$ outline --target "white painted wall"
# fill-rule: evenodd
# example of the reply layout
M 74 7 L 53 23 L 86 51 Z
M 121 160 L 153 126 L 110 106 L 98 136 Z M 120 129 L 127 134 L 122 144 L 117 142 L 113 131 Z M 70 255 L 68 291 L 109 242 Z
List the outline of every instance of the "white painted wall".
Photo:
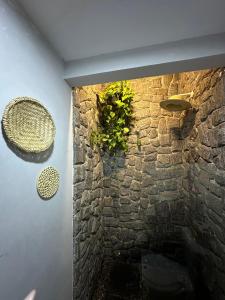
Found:
M 72 167 L 71 90 L 63 79 L 63 64 L 53 53 L 39 33 L 26 18 L 18 6 L 11 1 L 0 0 L 0 113 L 1 117 L 7 103 L 16 96 L 31 96 L 41 101 L 50 111 L 54 119 L 57 131 L 54 150 L 48 161 L 41 163 L 27 162 L 16 156 L 7 146 L 1 132 L 0 137 L 0 300 L 22 300 L 33 289 L 37 289 L 37 300 L 72 300 L 72 294 Z M 42 201 L 36 193 L 36 178 L 39 172 L 48 165 L 52 165 L 58 169 L 61 175 L 61 181 L 60 188 L 56 196 L 49 201 Z
M 171 73 L 189 71 L 224 66 L 225 58 L 225 33 L 212 35 L 199 38 L 187 39 L 175 42 L 140 48 L 109 54 L 101 55 L 85 59 L 70 61 L 65 64 L 65 73 L 64 77 L 71 86 L 78 86 L 128 79 L 134 79 L 142 77 L 153 76 Z

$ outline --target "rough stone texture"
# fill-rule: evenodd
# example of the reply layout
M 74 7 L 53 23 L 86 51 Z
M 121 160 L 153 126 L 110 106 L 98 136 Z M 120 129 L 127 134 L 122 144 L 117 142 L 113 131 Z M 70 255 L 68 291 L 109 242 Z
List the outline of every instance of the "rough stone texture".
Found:
M 225 274 L 224 270 L 225 258 L 225 207 L 224 203 L 225 187 L 225 82 L 224 75 L 220 76 L 219 70 L 207 70 L 199 72 L 191 72 L 179 74 L 178 88 L 180 93 L 194 91 L 194 96 L 191 100 L 193 109 L 186 112 L 171 113 L 160 108 L 159 102 L 167 97 L 169 85 L 174 76 L 170 75 L 146 78 L 130 81 L 135 93 L 133 105 L 135 120 L 129 140 L 129 150 L 126 156 L 118 153 L 116 157 L 100 154 L 97 149 L 90 147 L 90 134 L 96 125 L 96 94 L 104 85 L 91 86 L 76 90 L 74 116 L 75 142 L 74 206 L 75 293 L 78 299 L 90 299 L 93 279 L 98 273 L 102 261 L 120 256 L 136 256 L 143 250 L 163 241 L 178 242 L 183 239 L 183 229 L 190 228 L 193 241 L 198 244 L 202 275 L 215 299 L 225 299 Z M 136 141 L 141 140 L 141 147 Z
M 85 88 L 85 90 L 81 88 L 74 92 L 74 146 L 74 218 L 73 222 L 74 232 L 74 299 L 84 300 L 91 299 L 93 290 L 100 270 L 104 252 L 103 245 L 103 226 L 102 222 L 103 198 L 103 165 L 97 150 L 93 150 L 90 146 L 90 134 L 92 129 L 96 127 L 95 114 L 95 104 L 93 92 L 91 88 Z
M 208 287 L 211 291 L 213 299 L 225 299 L 225 236 L 224 232 L 225 228 L 225 207 L 224 203 L 225 191 L 225 150 L 224 145 L 225 113 L 225 76 L 218 70 L 206 70 L 208 71 L 186 73 L 180 74 L 179 88 L 185 93 L 193 89 L 195 95 L 191 100 L 192 106 L 198 110 L 190 127 L 187 120 L 187 114 L 184 114 L 183 129 L 186 130 L 189 126 L 188 135 L 184 134 L 184 138 L 185 142 L 183 150 L 184 166 L 186 173 L 184 180 L 183 185 L 187 198 L 186 207 L 188 223 L 194 237 L 203 250 L 203 276 Z
M 105 255 L 113 257 L 120 255 L 130 256 L 139 254 L 141 250 L 147 248 L 159 240 L 176 240 L 180 233 L 180 229 L 187 224 L 185 222 L 184 197 L 182 191 L 182 178 L 184 174 L 182 151 L 180 136 L 175 133 L 179 130 L 181 113 L 172 113 L 161 109 L 159 104 L 161 100 L 167 98 L 168 89 L 172 76 L 153 77 L 135 80 L 131 80 L 131 85 L 135 93 L 133 104 L 135 121 L 129 139 L 129 150 L 126 156 L 119 155 L 115 158 L 104 155 L 104 173 L 105 177 L 104 186 L 104 194 L 107 200 L 107 210 L 103 210 L 105 234 Z M 137 142 L 138 138 L 141 142 L 141 146 L 139 148 Z

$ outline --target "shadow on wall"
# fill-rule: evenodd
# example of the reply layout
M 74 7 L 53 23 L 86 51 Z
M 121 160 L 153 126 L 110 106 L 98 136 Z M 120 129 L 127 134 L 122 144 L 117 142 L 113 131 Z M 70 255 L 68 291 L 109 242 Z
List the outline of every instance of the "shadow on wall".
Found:
M 198 111 L 197 109 L 193 108 L 186 111 L 185 112 L 183 119 L 183 123 L 181 127 L 179 128 L 173 128 L 171 129 L 172 133 L 176 136 L 177 139 L 182 140 L 188 137 L 191 133 L 195 124 L 196 115 Z
M 42 163 L 47 161 L 50 157 L 53 151 L 54 147 L 54 143 L 46 150 L 42 152 L 38 153 L 29 153 L 22 150 L 16 147 L 16 146 L 9 142 L 9 141 L 6 135 L 2 123 L 2 131 L 4 139 L 9 149 L 17 155 L 17 156 L 25 161 L 37 163 Z
M 125 159 L 125 154 L 121 152 L 119 152 L 114 156 L 102 151 L 101 156 L 102 156 L 103 168 L 103 172 L 104 176 L 109 176 L 116 172 L 120 169 L 125 167 L 126 157 Z

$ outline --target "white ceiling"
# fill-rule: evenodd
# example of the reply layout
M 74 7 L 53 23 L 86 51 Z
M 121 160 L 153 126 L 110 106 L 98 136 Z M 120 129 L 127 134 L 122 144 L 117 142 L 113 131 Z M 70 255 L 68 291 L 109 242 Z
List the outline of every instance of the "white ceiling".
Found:
M 50 42 L 62 58 L 66 61 L 76 60 L 103 54 L 112 53 L 120 51 L 180 40 L 207 35 L 225 32 L 225 0 L 37 0 L 19 0 L 33 21 Z

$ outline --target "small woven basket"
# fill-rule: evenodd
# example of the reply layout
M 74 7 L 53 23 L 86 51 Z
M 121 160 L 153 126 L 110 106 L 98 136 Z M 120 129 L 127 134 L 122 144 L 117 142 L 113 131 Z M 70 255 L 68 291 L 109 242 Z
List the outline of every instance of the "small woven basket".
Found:
M 36 100 L 32 98 L 28 97 L 17 97 L 8 104 L 4 112 L 2 122 L 5 133 L 10 143 L 11 143 L 20 149 L 27 152 L 38 153 L 42 152 L 48 149 L 52 144 L 54 140 L 56 130 L 53 119 L 47 109 L 40 103 Z
M 45 199 L 49 199 L 55 195 L 59 187 L 59 181 L 60 177 L 58 171 L 54 168 L 50 166 L 42 170 L 42 171 L 38 177 L 37 182 L 37 191 L 41 198 Z

